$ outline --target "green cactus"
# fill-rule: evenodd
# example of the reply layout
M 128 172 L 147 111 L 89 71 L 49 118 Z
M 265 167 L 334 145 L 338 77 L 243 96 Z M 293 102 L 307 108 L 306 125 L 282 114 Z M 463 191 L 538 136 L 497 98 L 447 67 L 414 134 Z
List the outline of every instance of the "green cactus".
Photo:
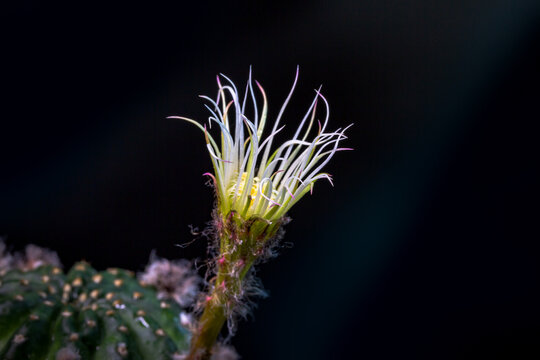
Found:
M 181 323 L 180 315 L 184 310 L 176 301 L 158 298 L 156 289 L 137 280 L 129 270 L 115 269 L 98 272 L 85 262 L 79 262 L 65 275 L 58 266 L 45 265 L 29 270 L 11 269 L 0 274 L 0 359 L 40 359 L 55 360 L 100 359 L 181 359 L 189 347 L 190 333 Z

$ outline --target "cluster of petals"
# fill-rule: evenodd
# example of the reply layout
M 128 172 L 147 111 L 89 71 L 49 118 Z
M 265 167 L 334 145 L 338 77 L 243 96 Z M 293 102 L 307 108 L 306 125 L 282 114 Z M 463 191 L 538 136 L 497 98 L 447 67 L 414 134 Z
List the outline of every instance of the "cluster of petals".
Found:
M 329 105 L 324 96 L 317 89 L 315 97 L 307 111 L 299 123 L 293 137 L 278 146 L 273 146 L 275 137 L 285 126 L 280 126 L 280 122 L 297 84 L 298 68 L 293 85 L 276 118 L 270 122 L 267 116 L 267 97 L 261 85 L 255 81 L 258 91 L 254 89 L 251 72 L 242 98 L 235 84 L 223 74 L 217 77 L 218 92 L 215 100 L 206 96 L 200 96 L 209 102 L 205 106 L 209 111 L 208 126 L 188 118 L 176 116 L 169 117 L 187 121 L 194 124 L 204 132 L 207 147 L 213 166 L 214 172 L 204 174 L 212 177 L 216 187 L 219 211 L 224 214 L 234 211 L 246 219 L 255 216 L 271 221 L 278 219 L 285 215 L 291 207 L 313 188 L 313 184 L 320 179 L 326 179 L 332 183 L 331 175 L 321 171 L 338 151 L 352 149 L 339 147 L 339 143 L 346 138 L 345 131 L 351 126 L 333 131 L 327 131 L 329 116 Z M 324 105 L 325 113 L 322 119 L 317 119 L 317 106 L 321 101 Z M 213 127 L 219 130 L 219 144 L 211 133 Z

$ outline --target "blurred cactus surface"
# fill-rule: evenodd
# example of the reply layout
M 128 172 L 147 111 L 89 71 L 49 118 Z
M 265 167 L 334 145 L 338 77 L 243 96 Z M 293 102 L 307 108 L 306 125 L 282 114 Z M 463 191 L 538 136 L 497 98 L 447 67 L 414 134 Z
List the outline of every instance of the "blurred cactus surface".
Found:
M 5 261 L 0 270 L 0 359 L 36 359 L 59 360 L 92 359 L 180 359 L 189 346 L 190 333 L 180 320 L 187 316 L 182 307 L 173 297 L 159 296 L 159 290 L 150 284 L 137 280 L 131 271 L 113 268 L 99 273 L 86 262 L 78 262 L 66 275 L 58 266 L 42 263 L 32 268 L 21 266 L 7 266 L 7 254 L 0 254 Z

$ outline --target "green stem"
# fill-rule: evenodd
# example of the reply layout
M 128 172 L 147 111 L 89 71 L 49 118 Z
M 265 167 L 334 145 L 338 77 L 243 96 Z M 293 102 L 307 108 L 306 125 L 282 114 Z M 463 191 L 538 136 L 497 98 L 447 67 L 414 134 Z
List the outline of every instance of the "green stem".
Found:
M 201 317 L 199 328 L 192 338 L 190 352 L 185 360 L 205 360 L 210 358 L 211 354 L 211 350 L 226 320 L 225 310 L 223 304 L 212 302 L 212 304 L 207 304 Z

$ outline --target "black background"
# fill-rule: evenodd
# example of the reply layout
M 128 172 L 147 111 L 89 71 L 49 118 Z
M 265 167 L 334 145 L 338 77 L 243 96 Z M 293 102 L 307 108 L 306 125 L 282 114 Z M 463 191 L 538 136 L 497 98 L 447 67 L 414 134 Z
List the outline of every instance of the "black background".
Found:
M 192 241 L 188 225 L 203 228 L 212 211 L 212 193 L 201 174 L 211 169 L 201 133 L 190 124 L 164 119 L 169 115 L 182 115 L 204 120 L 207 115 L 197 94 L 215 95 L 215 75 L 223 71 L 240 85 L 247 79 L 249 64 L 269 95 L 270 117 L 275 116 L 292 82 L 296 65 L 300 65 L 300 84 L 284 120 L 290 132 L 320 83 L 331 107 L 331 126 L 337 128 L 355 122 L 346 144 L 356 151 L 338 154 L 327 170 L 335 177 L 335 188 L 322 182 L 292 210 L 285 241 L 295 244 L 258 271 L 271 297 L 260 301 L 254 319 L 242 323 L 233 343 L 244 359 L 535 359 L 540 357 L 540 312 L 538 210 L 538 133 L 535 126 L 540 119 L 540 3 L 536 1 L 368 1 L 223 2 L 121 3 L 20 1 L 0 8 L 1 53 L 0 232 L 14 251 L 31 242 L 57 250 L 66 266 L 83 257 L 99 269 L 114 265 L 142 271 L 152 249 L 169 258 L 205 258 L 206 242 L 201 238 L 185 249 L 175 245 Z

